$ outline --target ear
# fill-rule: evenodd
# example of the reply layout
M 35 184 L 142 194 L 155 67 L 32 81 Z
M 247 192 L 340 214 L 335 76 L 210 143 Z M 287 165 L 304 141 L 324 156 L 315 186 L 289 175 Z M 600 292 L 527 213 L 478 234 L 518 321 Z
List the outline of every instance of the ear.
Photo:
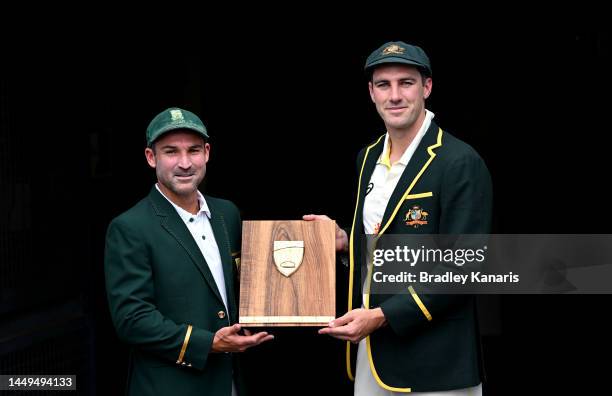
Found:
M 145 155 L 147 162 L 151 168 L 156 168 L 156 160 L 154 151 L 150 148 L 148 146 L 145 150 Z
M 374 102 L 375 104 L 373 89 L 373 84 L 371 80 L 369 83 L 368 81 L 368 86 L 370 95 L 372 102 Z
M 432 89 L 433 81 L 432 83 L 432 78 L 428 77 L 427 77 L 425 81 L 424 88 L 424 99 L 426 99 L 430 96 Z
M 210 153 L 210 145 L 209 143 L 205 143 L 204 147 L 205 163 L 207 163 L 209 159 Z

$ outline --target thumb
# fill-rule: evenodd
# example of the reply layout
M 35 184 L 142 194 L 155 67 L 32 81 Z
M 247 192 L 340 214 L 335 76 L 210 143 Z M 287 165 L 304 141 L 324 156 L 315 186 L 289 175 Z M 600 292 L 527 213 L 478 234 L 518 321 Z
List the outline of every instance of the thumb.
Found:
M 239 324 L 235 324 L 229 327 L 228 328 L 228 335 L 238 334 L 237 333 L 241 330 L 241 325 Z

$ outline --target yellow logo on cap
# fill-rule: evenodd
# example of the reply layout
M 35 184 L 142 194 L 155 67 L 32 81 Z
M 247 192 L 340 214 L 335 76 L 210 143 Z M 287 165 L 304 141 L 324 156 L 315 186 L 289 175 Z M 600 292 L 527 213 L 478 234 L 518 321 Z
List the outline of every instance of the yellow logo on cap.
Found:
M 184 118 L 182 113 L 181 110 L 170 110 L 172 121 L 184 121 Z
M 397 54 L 401 55 L 405 52 L 405 48 L 395 44 L 392 44 L 383 49 L 382 54 L 382 55 L 386 56 L 387 55 Z

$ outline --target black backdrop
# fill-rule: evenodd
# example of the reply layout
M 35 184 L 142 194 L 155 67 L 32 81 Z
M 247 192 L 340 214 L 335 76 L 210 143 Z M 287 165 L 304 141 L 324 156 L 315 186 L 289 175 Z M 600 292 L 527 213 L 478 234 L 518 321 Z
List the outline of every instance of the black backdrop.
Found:
M 611 217 L 608 208 L 607 114 L 611 49 L 609 32 L 597 24 L 564 23 L 553 26 L 514 24 L 438 29 L 335 30 L 317 35 L 315 23 L 311 34 L 264 33 L 255 29 L 234 41 L 224 29 L 188 44 L 171 34 L 153 47 L 133 41 L 99 39 L 79 47 L 74 40 L 41 38 L 35 47 L 22 47 L 2 65 L 1 91 L 0 180 L 1 193 L 0 274 L 0 373 L 78 373 L 81 394 L 120 394 L 124 386 L 128 350 L 116 339 L 106 306 L 102 268 L 105 229 L 111 219 L 145 196 L 155 180 L 143 156 L 145 127 L 153 116 L 168 106 L 181 106 L 199 114 L 210 131 L 212 151 L 203 191 L 235 201 L 245 219 L 296 219 L 306 213 L 326 213 L 343 224 L 350 222 L 354 204 L 355 156 L 360 148 L 385 131 L 368 96 L 362 66 L 368 52 L 389 40 L 403 40 L 423 46 L 431 58 L 434 76 L 433 92 L 428 104 L 439 125 L 475 147 L 489 166 L 495 187 L 495 233 L 608 233 Z M 483 342 L 488 380 L 485 389 L 492 395 L 555 390 L 560 393 L 600 389 L 607 384 L 605 366 L 597 361 L 610 353 L 607 295 L 525 296 L 489 297 L 483 316 Z M 276 341 L 246 354 L 251 384 L 256 393 L 286 394 L 351 393 L 344 372 L 343 344 L 317 335 L 315 330 L 278 330 Z M 342 313 L 346 273 L 338 269 L 338 314 Z

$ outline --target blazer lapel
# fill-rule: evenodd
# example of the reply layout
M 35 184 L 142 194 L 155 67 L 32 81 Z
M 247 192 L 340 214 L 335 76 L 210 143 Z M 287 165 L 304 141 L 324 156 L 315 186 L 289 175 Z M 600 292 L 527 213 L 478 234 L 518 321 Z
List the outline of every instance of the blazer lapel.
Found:
M 217 298 L 222 302 L 221 296 L 211 272 L 198 246 L 193 237 L 172 205 L 158 192 L 154 185 L 149 196 L 151 202 L 156 213 L 160 218 L 160 222 L 162 226 L 177 242 L 188 254 L 194 264 L 202 275 Z M 216 232 L 215 237 L 217 238 Z
M 361 234 L 363 229 L 363 207 L 368 190 L 369 181 L 375 168 L 384 146 L 385 135 L 382 135 L 379 139 L 366 150 L 359 178 L 358 197 L 355 216 L 354 215 L 355 223 L 354 227 L 357 235 Z
M 222 263 L 226 291 L 229 305 L 228 309 L 233 311 L 236 306 L 233 284 L 233 262 L 232 258 L 228 232 L 223 213 L 215 203 L 213 200 L 207 200 L 207 203 L 211 212 L 211 225 L 218 247 Z
M 363 233 L 363 207 L 369 181 L 383 148 L 385 135 L 382 135 L 376 142 L 367 147 L 361 164 L 359 164 L 359 173 L 357 193 L 355 208 L 351 230 L 349 237 L 349 279 L 348 302 L 348 310 L 350 310 L 355 306 L 360 306 L 361 292 L 360 287 L 353 287 L 360 284 L 358 277 L 359 276 L 361 259 L 360 252 L 361 250 L 360 245 L 362 241 L 361 237 Z
M 410 194 L 412 189 L 418 180 L 426 170 L 430 163 L 436 155 L 434 150 L 441 146 L 442 132 L 436 124 L 432 121 L 415 152 L 404 170 L 390 198 L 385 210 L 381 224 L 379 235 L 383 234 L 396 216 L 400 206 L 406 195 Z

